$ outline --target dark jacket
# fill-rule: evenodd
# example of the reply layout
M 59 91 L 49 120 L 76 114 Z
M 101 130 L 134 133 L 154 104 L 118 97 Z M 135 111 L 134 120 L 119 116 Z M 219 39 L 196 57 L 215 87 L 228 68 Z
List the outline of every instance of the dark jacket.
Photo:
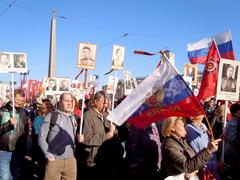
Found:
M 168 176 L 177 175 L 183 173 L 191 173 L 202 168 L 211 158 L 212 155 L 208 152 L 206 148 L 205 148 L 198 153 L 196 155 L 192 148 L 188 145 L 185 139 L 182 140 L 172 136 L 165 138 L 162 145 L 162 156 L 164 165 L 167 172 Z
M 103 115 L 102 117 L 92 108 L 89 109 L 89 110 L 84 113 L 83 128 L 84 141 L 83 143 L 85 146 L 84 150 L 85 150 L 86 165 L 92 167 L 96 165 L 96 157 L 99 149 L 102 144 L 108 139 L 106 133 L 110 124 L 110 122 L 105 119 Z
M 25 112 L 24 110 L 19 108 L 17 109 L 15 109 L 15 113 L 19 115 L 19 117 L 17 121 L 15 127 L 16 127 L 14 130 L 14 126 L 10 125 L 9 121 L 8 121 L 3 124 L 2 123 L 2 117 L 4 112 L 8 113 L 12 113 L 12 108 L 10 104 L 11 103 L 7 103 L 2 112 L 0 114 L 0 150 L 9 151 L 13 151 L 15 148 L 16 142 L 19 137 L 24 133 L 24 127 L 27 121 L 27 117 Z

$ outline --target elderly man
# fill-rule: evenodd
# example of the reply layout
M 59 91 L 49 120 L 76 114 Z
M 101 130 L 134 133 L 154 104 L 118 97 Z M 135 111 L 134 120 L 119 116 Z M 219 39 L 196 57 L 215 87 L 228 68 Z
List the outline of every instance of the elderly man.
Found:
M 83 126 L 83 131 L 84 139 L 83 143 L 85 146 L 84 150 L 85 158 L 86 172 L 86 176 L 91 179 L 92 178 L 101 176 L 103 172 L 100 172 L 99 169 L 104 167 L 97 166 L 97 155 L 99 156 L 100 155 L 100 151 L 103 147 L 103 143 L 104 143 L 108 140 L 112 139 L 115 133 L 116 129 L 115 125 L 111 123 L 106 118 L 104 114 L 105 106 L 105 93 L 102 91 L 98 91 L 94 96 L 93 103 L 92 107 L 89 110 L 84 113 Z

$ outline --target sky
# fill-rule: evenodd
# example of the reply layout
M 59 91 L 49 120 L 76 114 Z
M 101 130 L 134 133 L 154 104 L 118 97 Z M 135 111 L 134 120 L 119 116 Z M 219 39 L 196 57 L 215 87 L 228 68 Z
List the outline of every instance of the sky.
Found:
M 81 71 L 76 66 L 77 62 L 78 46 L 79 42 L 88 42 L 97 45 L 96 70 L 88 70 L 88 75 L 99 74 L 99 87 L 108 83 L 108 76 L 103 74 L 110 70 L 113 45 L 120 45 L 125 47 L 125 56 L 124 69 L 130 71 L 136 77 L 147 76 L 152 73 L 160 59 L 160 55 L 152 56 L 145 56 L 133 54 L 134 50 L 140 50 L 152 53 L 168 49 L 175 54 L 175 65 L 179 72 L 182 73 L 184 64 L 189 63 L 187 52 L 187 43 L 198 41 L 203 38 L 219 34 L 230 30 L 232 34 L 235 58 L 239 60 L 239 55 L 240 41 L 238 36 L 240 35 L 240 15 L 239 13 L 240 1 L 234 0 L 203 0 L 199 1 L 185 0 L 122 0 L 118 1 L 108 0 L 93 0 L 89 1 L 75 0 L 0 0 L 0 52 L 26 52 L 29 72 L 29 79 L 40 80 L 47 76 L 48 72 L 49 51 L 50 43 L 50 36 L 51 10 L 55 9 L 57 16 L 56 52 L 57 58 L 57 77 L 68 77 L 73 79 Z M 0 81 L 10 82 L 12 75 L 0 73 Z M 123 78 L 123 70 L 117 70 L 117 77 Z M 19 81 L 19 74 L 14 74 L 15 81 Z M 78 80 L 83 81 L 83 74 Z M 10 8 L 8 5 L 15 2 Z M 126 32 L 129 35 L 123 37 Z

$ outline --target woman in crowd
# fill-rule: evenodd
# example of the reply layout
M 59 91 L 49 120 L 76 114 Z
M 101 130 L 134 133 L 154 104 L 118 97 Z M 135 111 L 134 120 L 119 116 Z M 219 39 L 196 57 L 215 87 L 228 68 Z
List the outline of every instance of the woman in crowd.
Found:
M 53 106 L 50 101 L 45 101 L 39 108 L 37 114 L 38 114 L 35 118 L 33 122 L 33 133 L 37 135 L 39 134 L 41 126 L 46 115 L 47 114 L 53 111 Z
M 207 148 L 208 145 L 210 141 L 211 136 L 208 131 L 208 129 L 204 123 L 202 121 L 204 117 L 202 114 L 201 116 L 197 116 L 190 119 L 190 123 L 188 123 L 186 127 L 187 131 L 187 141 L 196 153 L 200 152 L 202 149 Z M 217 169 L 217 157 L 215 153 L 214 153 L 212 158 L 208 162 L 206 166 L 201 170 L 201 174 L 199 175 L 201 179 L 208 174 L 209 175 L 214 175 L 217 180 L 220 180 L 220 175 Z
M 185 139 L 186 133 L 185 125 L 183 117 L 170 117 L 163 122 L 162 129 L 162 133 L 164 137 L 162 148 L 162 152 L 163 164 L 165 167 L 168 176 L 173 176 L 185 173 L 185 179 L 189 179 L 197 176 L 197 171 L 203 167 L 212 157 L 212 155 L 218 148 L 218 142 L 221 140 L 215 140 L 210 142 L 207 147 L 203 149 L 199 152 L 195 154 L 194 150 L 189 146 Z

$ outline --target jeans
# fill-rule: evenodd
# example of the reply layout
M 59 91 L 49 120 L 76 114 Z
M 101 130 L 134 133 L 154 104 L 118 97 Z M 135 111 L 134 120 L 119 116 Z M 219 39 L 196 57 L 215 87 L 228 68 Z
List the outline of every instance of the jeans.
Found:
M 12 178 L 10 170 L 10 163 L 12 155 L 12 152 L 2 151 L 0 149 L 0 180 L 12 180 Z

